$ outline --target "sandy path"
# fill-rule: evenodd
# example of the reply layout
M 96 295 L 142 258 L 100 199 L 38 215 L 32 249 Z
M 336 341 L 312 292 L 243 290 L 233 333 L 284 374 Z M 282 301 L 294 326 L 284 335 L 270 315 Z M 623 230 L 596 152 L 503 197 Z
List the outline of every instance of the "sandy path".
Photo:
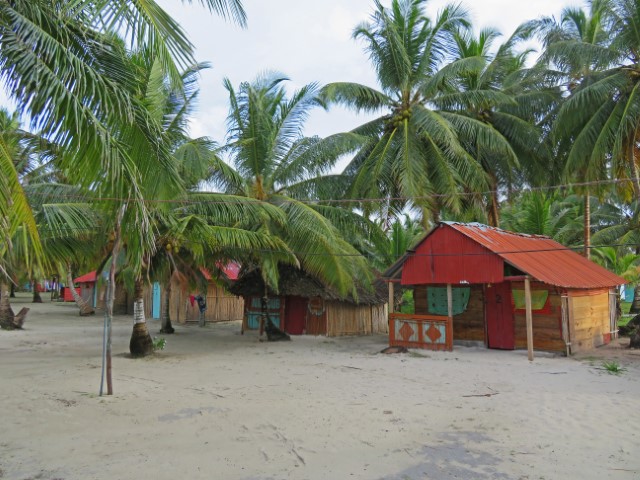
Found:
M 350 479 L 640 479 L 640 362 L 629 362 L 623 375 L 611 375 L 600 368 L 600 360 L 588 357 L 581 360 L 540 356 L 530 364 L 524 352 L 505 352 L 459 347 L 452 353 L 418 352 L 400 355 L 377 355 L 387 344 L 382 336 L 352 338 L 294 337 L 293 342 L 261 343 L 255 335 L 239 335 L 238 324 L 176 327 L 176 335 L 167 336 L 167 348 L 150 359 L 135 360 L 126 357 L 132 320 L 123 316 L 114 320 L 114 397 L 99 397 L 102 318 L 79 318 L 73 305 L 45 304 L 33 306 L 24 332 L 0 332 L 0 478 L 7 479 Z

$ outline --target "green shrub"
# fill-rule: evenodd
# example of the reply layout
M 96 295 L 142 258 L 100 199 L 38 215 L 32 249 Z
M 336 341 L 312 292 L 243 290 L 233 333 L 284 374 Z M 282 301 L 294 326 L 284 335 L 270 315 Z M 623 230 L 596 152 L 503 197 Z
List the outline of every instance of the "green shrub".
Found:
M 166 339 L 164 338 L 160 338 L 154 337 L 153 340 L 153 350 L 155 351 L 164 349 L 166 345 Z
M 602 363 L 602 367 L 611 374 L 619 375 L 621 373 L 625 370 L 617 361 L 613 360 L 611 361 L 605 361 Z

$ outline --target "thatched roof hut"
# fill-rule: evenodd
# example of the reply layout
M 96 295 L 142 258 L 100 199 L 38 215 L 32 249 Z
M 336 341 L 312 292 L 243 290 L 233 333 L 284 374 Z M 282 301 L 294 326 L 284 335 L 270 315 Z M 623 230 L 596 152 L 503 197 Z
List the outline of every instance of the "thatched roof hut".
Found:
M 342 296 L 334 289 L 325 285 L 317 279 L 297 268 L 282 266 L 280 270 L 279 291 L 275 292 L 271 288 L 267 288 L 268 304 L 268 313 L 272 321 L 282 330 L 290 334 L 310 334 L 334 336 L 356 334 L 387 333 L 385 286 L 382 282 L 376 282 L 376 287 L 369 291 L 363 288 L 358 289 L 357 298 Z M 241 272 L 239 279 L 229 288 L 232 293 L 245 299 L 245 317 L 243 323 L 243 330 L 253 330 L 259 328 L 259 320 L 261 313 L 261 300 L 265 292 L 265 284 L 258 269 Z

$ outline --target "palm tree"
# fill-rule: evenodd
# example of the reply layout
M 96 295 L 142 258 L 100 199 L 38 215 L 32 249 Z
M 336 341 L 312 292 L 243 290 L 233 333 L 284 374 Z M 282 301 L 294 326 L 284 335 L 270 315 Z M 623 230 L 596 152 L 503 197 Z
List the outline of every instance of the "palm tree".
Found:
M 491 193 L 486 204 L 488 223 L 493 226 L 500 225 L 499 202 L 500 192 L 507 193 L 513 191 L 515 185 L 536 184 L 548 169 L 550 153 L 544 141 L 543 131 L 540 125 L 540 112 L 548 110 L 557 96 L 557 90 L 544 84 L 539 77 L 526 70 L 525 65 L 530 49 L 517 54 L 514 49 L 518 42 L 528 38 L 529 29 L 522 26 L 492 54 L 493 43 L 500 35 L 495 29 L 484 29 L 476 36 L 466 28 L 454 33 L 455 48 L 452 53 L 456 60 L 475 60 L 475 66 L 459 73 L 451 81 L 450 89 L 433 100 L 433 104 L 446 116 L 452 113 L 470 118 L 485 124 L 490 130 L 492 136 L 500 139 L 497 150 L 490 147 L 495 142 L 479 141 L 474 133 L 460 125 L 458 135 L 465 148 L 481 165 L 487 175 Z M 450 116 L 450 121 L 456 125 L 458 116 Z
M 637 199 L 628 204 L 621 202 L 615 205 L 615 210 L 611 216 L 611 220 L 600 230 L 594 234 L 593 239 L 594 243 L 605 245 L 615 245 L 628 253 L 622 257 L 624 258 L 628 255 L 640 255 L 640 203 Z M 630 309 L 630 313 L 640 313 L 640 284 L 637 278 L 624 277 L 635 284 L 634 291 L 634 299 Z
M 158 129 L 163 149 L 169 152 L 170 168 L 163 172 L 157 169 L 141 183 L 145 190 L 146 209 L 148 226 L 145 232 L 129 227 L 123 235 L 126 241 L 127 268 L 131 271 L 134 287 L 134 327 L 130 343 L 130 351 L 133 356 L 144 356 L 152 352 L 152 343 L 144 316 L 143 292 L 145 279 L 149 275 L 151 267 L 155 264 L 154 275 L 163 273 L 166 284 L 178 270 L 194 272 L 220 258 L 242 258 L 249 251 L 269 251 L 263 258 L 291 258 L 285 246 L 266 231 L 253 232 L 249 229 L 264 219 L 278 221 L 278 214 L 259 202 L 248 202 L 229 195 L 220 195 L 197 192 L 199 182 L 206 179 L 219 162 L 214 152 L 215 145 L 207 138 L 190 139 L 187 132 L 188 119 L 197 93 L 197 74 L 205 65 L 194 65 L 181 76 L 180 88 L 175 88 L 157 60 L 141 54 L 132 57 L 140 76 L 137 94 Z M 123 212 L 123 228 L 128 224 L 128 205 Z M 173 186 L 176 174 L 182 177 L 182 183 Z M 164 269 L 157 266 L 162 258 L 166 265 Z M 137 163 L 147 169 L 142 158 Z
M 584 200 L 583 195 L 579 195 L 570 191 L 553 191 L 545 192 L 539 191 L 525 192 L 515 196 L 503 205 L 503 228 L 517 232 L 547 236 L 566 246 L 576 250 L 582 250 L 584 238 Z M 619 208 L 615 203 L 590 195 L 589 200 L 592 223 L 596 233 L 594 237 L 618 222 L 618 212 Z M 601 244 L 607 243 L 601 241 L 602 237 L 597 237 Z
M 384 271 L 407 252 L 408 249 L 415 244 L 418 239 L 426 233 L 423 226 L 409 215 L 405 214 L 403 219 L 396 219 L 387 231 L 383 241 L 374 245 L 370 253 L 372 266 L 380 271 Z
M 4 109 L 0 109 L 0 325 L 4 328 L 12 328 L 14 317 L 10 304 L 10 286 L 14 281 L 12 277 L 19 264 L 27 269 L 29 279 L 33 278 L 32 273 L 43 259 L 36 223 L 22 185 L 22 178 L 32 163 L 32 151 L 29 145 L 30 135 L 21 129 L 17 113 L 11 114 Z M 20 250 L 16 251 L 14 245 L 16 238 L 24 239 L 34 246 L 30 251 Z
M 547 47 L 541 61 L 552 66 L 564 81 L 568 95 L 558 112 L 553 130 L 562 154 L 566 155 L 565 178 L 576 179 L 580 182 L 595 182 L 610 177 L 634 177 L 633 169 L 626 175 L 620 162 L 622 150 L 615 146 L 617 133 L 613 133 L 623 125 L 615 126 L 624 103 L 618 105 L 618 86 L 621 78 L 615 79 L 612 75 L 616 71 L 618 62 L 625 62 L 623 53 L 615 46 L 617 33 L 615 8 L 623 3 L 607 0 L 593 0 L 588 3 L 589 9 L 567 8 L 563 10 L 559 21 L 553 18 L 545 17 L 531 23 Z M 588 259 L 590 255 L 591 235 L 590 187 L 585 187 L 584 191 L 584 254 Z M 601 190 L 596 186 L 599 195 Z
M 281 239 L 305 271 L 333 287 L 343 295 L 356 295 L 356 285 L 369 277 L 367 263 L 353 246 L 363 234 L 376 235 L 376 227 L 365 218 L 333 204 L 322 203 L 322 195 L 331 195 L 334 176 L 319 176 L 331 169 L 339 157 L 361 145 L 361 138 L 352 134 L 337 134 L 324 139 L 303 137 L 301 131 L 309 110 L 317 103 L 315 85 L 308 85 L 297 91 L 288 100 L 283 85 L 284 77 L 276 74 L 259 77 L 254 83 L 242 83 L 237 92 L 228 80 L 224 81 L 230 100 L 227 141 L 224 150 L 231 158 L 235 169 L 221 162 L 212 180 L 227 193 L 252 198 L 270 205 L 282 214 L 284 222 L 280 225 L 267 218 L 253 226 L 257 232 L 267 232 Z M 261 259 L 262 253 L 258 252 L 254 260 L 259 265 L 266 284 L 277 288 L 278 273 L 277 262 Z
M 55 162 L 42 161 L 26 178 L 24 189 L 30 203 L 38 228 L 44 255 L 47 259 L 49 271 L 53 271 L 61 278 L 65 278 L 81 316 L 92 315 L 96 312 L 76 291 L 73 285 L 73 268 L 96 268 L 96 258 L 103 258 L 109 234 L 104 234 L 104 220 L 97 209 L 91 191 L 87 191 L 72 185 L 51 181 L 57 176 L 61 176 L 60 172 L 55 172 Z M 28 244 L 26 248 L 32 249 L 34 245 Z
M 0 1 L 0 75 L 10 95 L 31 116 L 32 126 L 61 148 L 59 165 L 72 184 L 94 189 L 101 196 L 123 199 L 121 204 L 104 205 L 114 222 L 113 233 L 114 238 L 105 309 L 107 374 L 107 393 L 112 394 L 110 370 L 110 323 L 112 316 L 116 262 L 124 239 L 130 252 L 153 247 L 153 235 L 149 234 L 149 215 L 144 202 L 146 196 L 150 198 L 179 186 L 170 156 L 162 139 L 160 126 L 154 122 L 149 111 L 140 102 L 140 72 L 132 67 L 125 43 L 131 50 L 151 52 L 175 87 L 179 86 L 178 68 L 193 63 L 193 50 L 183 30 L 155 2 L 133 3 L 122 0 L 106 0 L 102 2 L 52 2 L 48 0 Z M 242 25 L 245 19 L 240 0 L 199 0 L 211 10 L 232 17 Z M 17 197 L 7 182 L 0 185 L 2 199 Z M 149 186 L 152 171 L 165 175 L 167 182 Z M 141 255 L 132 255 L 135 270 L 141 271 Z M 131 234 L 133 238 L 122 238 L 122 233 Z
M 434 20 L 424 15 L 425 0 L 393 0 L 389 9 L 377 2 L 371 21 L 358 26 L 353 33 L 354 38 L 364 40 L 380 84 L 380 90 L 354 83 L 332 83 L 323 88 L 323 101 L 328 104 L 337 103 L 346 105 L 358 111 L 381 112 L 381 116 L 353 130 L 369 137 L 370 141 L 355 157 L 344 173 L 353 176 L 350 194 L 357 197 L 380 198 L 410 198 L 412 204 L 423 209 L 424 216 L 437 218 L 443 208 L 455 211 L 460 209 L 460 193 L 465 190 L 479 192 L 488 190 L 490 184 L 480 162 L 465 149 L 466 144 L 474 143 L 484 150 L 515 158 L 511 146 L 487 123 L 449 108 L 455 103 L 455 81 L 462 73 L 480 70 L 487 62 L 478 56 L 453 60 L 455 35 L 470 28 L 467 12 L 458 6 L 446 6 Z M 479 101 L 484 97 L 495 98 L 496 94 L 473 93 Z M 401 210 L 405 203 L 400 203 L 395 210 Z
M 77 180 L 87 186 L 105 174 L 115 183 L 120 177 L 130 182 L 128 165 L 119 159 L 128 159 L 128 146 L 114 137 L 115 133 L 132 124 L 138 111 L 132 98 L 121 87 L 132 80 L 131 73 L 125 68 L 117 35 L 126 34 L 125 42 L 133 47 L 153 51 L 175 83 L 179 82 L 178 65 L 193 64 L 193 48 L 181 27 L 154 2 L 131 2 L 120 0 L 66 2 L 46 0 L 2 0 L 0 4 L 0 77 L 9 95 L 31 119 L 33 129 L 71 154 L 65 157 L 65 170 L 76 173 Z M 19 191 L 15 172 L 4 155 L 1 166 L 3 179 L 0 183 L 0 215 L 11 222 L 3 222 L 2 235 L 19 225 L 28 223 L 30 235 L 35 235 L 34 224 L 30 217 L 25 200 Z M 245 13 L 239 0 L 199 0 L 201 4 L 213 11 L 245 25 Z M 11 217 L 4 209 L 11 204 Z

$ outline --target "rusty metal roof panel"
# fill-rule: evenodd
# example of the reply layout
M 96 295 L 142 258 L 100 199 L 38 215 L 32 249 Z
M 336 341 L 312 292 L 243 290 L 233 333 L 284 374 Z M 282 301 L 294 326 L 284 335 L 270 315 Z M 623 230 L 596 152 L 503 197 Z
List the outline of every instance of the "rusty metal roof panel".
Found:
M 453 222 L 442 222 L 452 228 L 487 248 L 521 271 L 540 281 L 565 288 L 586 289 L 610 287 L 627 283 L 624 279 L 580 255 L 546 236 L 522 234 L 507 231 L 477 223 L 466 224 Z

